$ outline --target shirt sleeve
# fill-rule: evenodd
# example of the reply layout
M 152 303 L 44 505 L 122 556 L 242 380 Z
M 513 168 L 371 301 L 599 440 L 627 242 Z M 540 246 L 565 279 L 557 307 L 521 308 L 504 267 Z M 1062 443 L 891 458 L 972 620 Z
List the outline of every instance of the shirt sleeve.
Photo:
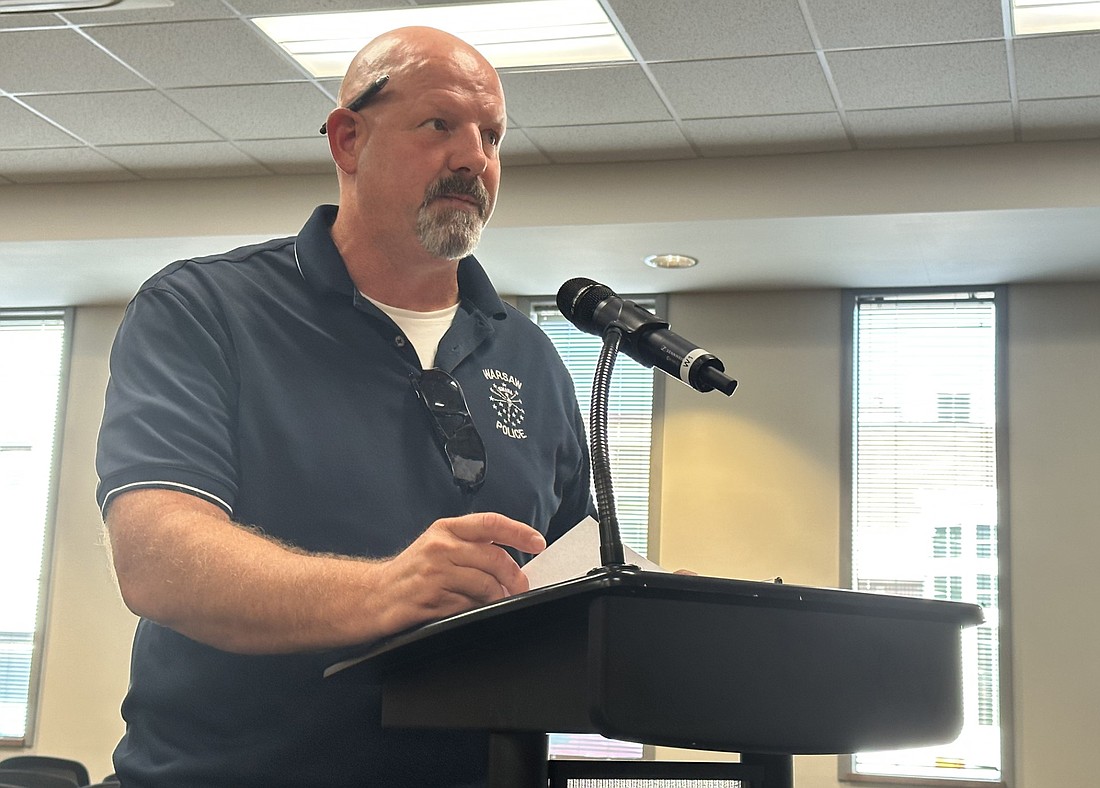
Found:
M 231 513 L 238 486 L 234 448 L 238 389 L 229 333 L 211 306 L 155 284 L 142 289 L 129 305 L 112 349 L 108 387 L 96 458 L 98 477 L 97 500 L 104 514 L 112 496 L 134 488 L 151 487 L 177 489 L 205 498 Z

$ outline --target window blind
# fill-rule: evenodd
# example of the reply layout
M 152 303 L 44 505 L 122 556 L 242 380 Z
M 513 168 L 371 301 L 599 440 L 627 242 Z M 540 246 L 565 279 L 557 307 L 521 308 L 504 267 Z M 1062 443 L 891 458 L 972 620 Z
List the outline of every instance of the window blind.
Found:
M 52 509 L 65 356 L 66 320 L 65 311 L 0 311 L 0 369 L 4 369 L 4 383 L 0 387 L 0 596 L 5 600 L 0 609 L 0 740 L 16 744 L 27 744 L 33 728 L 35 699 L 48 575 Z
M 852 774 L 913 778 L 1001 781 L 997 587 L 998 564 L 996 541 L 998 519 L 997 458 L 997 305 L 994 291 L 912 292 L 850 294 L 852 355 L 851 384 L 851 583 L 858 590 L 979 603 L 985 608 L 986 624 L 963 631 L 964 729 L 957 740 L 949 744 L 906 751 L 858 754 L 851 759 Z
M 611 383 L 608 419 L 608 437 L 613 486 L 622 542 L 643 556 L 648 554 L 648 537 L 654 372 L 620 353 L 616 360 Z M 531 317 L 551 339 L 572 376 L 587 430 L 593 377 L 602 346 L 600 338 L 580 331 L 561 315 L 554 304 L 535 301 L 531 306 Z M 635 298 L 638 304 L 650 310 L 655 309 L 655 301 Z

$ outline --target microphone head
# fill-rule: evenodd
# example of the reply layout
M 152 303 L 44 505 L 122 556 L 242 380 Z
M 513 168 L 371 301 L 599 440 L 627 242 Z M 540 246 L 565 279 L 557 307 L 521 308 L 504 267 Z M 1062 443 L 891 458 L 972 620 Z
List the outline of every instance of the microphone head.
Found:
M 615 294 L 610 288 L 587 278 L 579 277 L 567 281 L 559 289 L 556 300 L 559 311 L 576 326 L 589 333 L 600 334 L 600 329 L 594 324 L 594 316 L 599 304 Z

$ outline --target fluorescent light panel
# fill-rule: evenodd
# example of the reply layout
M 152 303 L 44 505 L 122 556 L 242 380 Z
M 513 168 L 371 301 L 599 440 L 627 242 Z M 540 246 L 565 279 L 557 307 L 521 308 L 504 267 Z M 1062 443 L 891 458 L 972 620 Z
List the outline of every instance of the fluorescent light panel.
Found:
M 121 0 L 0 0 L 0 14 L 34 13 L 47 12 L 59 12 L 100 8 L 119 4 Z
M 353 55 L 365 44 L 379 34 L 398 27 L 420 25 L 438 28 L 456 35 L 475 47 L 498 69 L 589 63 L 631 61 L 632 56 L 597 0 L 526 0 L 522 2 L 481 3 L 452 6 L 429 6 L 357 12 L 263 17 L 252 19 L 256 25 L 316 77 L 342 77 Z
M 1100 3 L 1096 0 L 1013 0 L 1013 19 L 1014 31 L 1017 36 L 1065 32 L 1076 32 L 1100 30 Z

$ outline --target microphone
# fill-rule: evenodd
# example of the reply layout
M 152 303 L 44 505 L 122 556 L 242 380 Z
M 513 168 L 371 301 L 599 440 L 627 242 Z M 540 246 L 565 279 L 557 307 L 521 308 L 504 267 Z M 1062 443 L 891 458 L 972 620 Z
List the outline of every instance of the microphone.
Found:
M 557 294 L 557 305 L 562 314 L 581 331 L 602 337 L 612 328 L 617 328 L 622 334 L 621 350 L 644 367 L 656 367 L 702 393 L 716 389 L 728 396 L 734 393 L 738 382 L 724 374 L 724 365 L 717 357 L 669 330 L 669 323 L 630 300 L 623 299 L 606 286 L 581 276 L 563 283 Z

